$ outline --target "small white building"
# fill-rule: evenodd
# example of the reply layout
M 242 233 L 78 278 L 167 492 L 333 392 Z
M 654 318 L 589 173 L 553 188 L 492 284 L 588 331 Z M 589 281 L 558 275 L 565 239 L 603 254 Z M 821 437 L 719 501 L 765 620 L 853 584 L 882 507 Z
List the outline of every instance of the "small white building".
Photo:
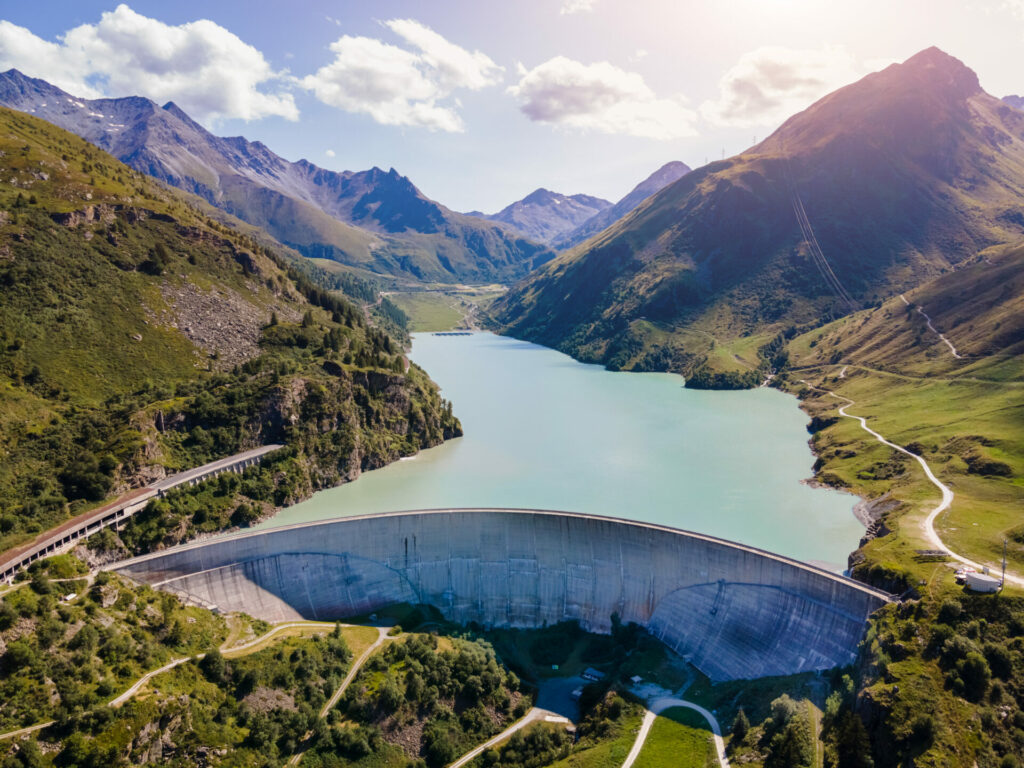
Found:
M 1001 584 L 1000 579 L 988 574 L 973 572 L 966 573 L 966 587 L 972 591 L 986 593 L 993 593 L 999 591 Z

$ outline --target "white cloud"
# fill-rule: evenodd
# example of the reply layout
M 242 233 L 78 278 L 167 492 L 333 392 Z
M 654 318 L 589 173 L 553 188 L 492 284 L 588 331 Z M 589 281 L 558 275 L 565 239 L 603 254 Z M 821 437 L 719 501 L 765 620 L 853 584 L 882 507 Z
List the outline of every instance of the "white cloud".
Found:
M 703 103 L 700 108 L 701 115 L 714 125 L 742 127 L 776 126 L 793 114 L 804 109 L 826 94 L 861 77 L 871 71 L 889 63 L 880 61 L 860 62 L 842 47 L 803 50 L 769 46 L 759 48 L 742 55 L 735 65 L 719 80 L 719 97 Z
M 416 126 L 452 132 L 465 130 L 457 110 L 458 100 L 447 101 L 457 89 L 476 90 L 501 82 L 502 69 L 480 51 L 469 51 L 448 41 L 438 33 L 414 20 L 398 19 L 385 22 L 386 26 L 414 50 L 393 45 L 374 38 L 343 36 L 330 45 L 334 60 L 300 82 L 323 102 L 347 111 L 367 114 L 380 124 Z
M 683 97 L 658 98 L 639 74 L 625 71 L 607 62 L 600 62 L 587 65 L 558 55 L 530 70 L 518 66 L 519 82 L 507 90 L 519 100 L 521 111 L 533 121 L 562 125 L 580 129 L 658 139 L 672 139 L 695 135 L 695 113 L 686 107 Z
M 285 79 L 281 73 L 274 72 L 260 51 L 210 20 L 200 20 L 175 26 L 140 15 L 124 4 L 102 15 L 98 24 L 84 24 L 67 31 L 56 44 L 39 38 L 26 28 L 0 21 L 0 69 L 14 67 L 32 76 L 41 77 L 76 95 L 88 97 L 142 95 L 161 103 L 172 100 L 198 120 L 209 124 L 223 118 L 255 119 L 275 115 L 297 120 L 298 112 L 292 94 L 280 91 Z M 270 93 L 262 89 L 269 85 L 278 89 Z
M 327 149 L 325 152 L 325 155 L 330 158 L 334 158 L 336 155 L 335 151 L 331 149 Z
M 591 12 L 597 0 L 563 0 L 560 10 L 561 15 L 573 14 L 580 12 Z

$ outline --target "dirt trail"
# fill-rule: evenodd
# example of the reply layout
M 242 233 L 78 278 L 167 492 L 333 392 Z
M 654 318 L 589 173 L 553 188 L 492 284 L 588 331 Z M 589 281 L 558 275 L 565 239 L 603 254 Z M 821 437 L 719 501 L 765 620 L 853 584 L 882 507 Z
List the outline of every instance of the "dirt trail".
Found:
M 342 682 L 323 707 L 319 713 L 319 718 L 324 719 L 337 703 L 362 666 L 369 658 L 383 643 L 389 639 L 389 633 L 393 627 L 378 627 L 378 637 L 354 662 Z M 312 730 L 304 735 L 302 747 L 289 760 L 287 765 L 294 766 L 299 764 L 309 745 Z
M 176 658 L 164 665 L 143 675 L 124 692 L 109 702 L 108 707 L 119 707 L 139 692 L 145 684 L 153 678 L 186 662 L 204 658 L 206 654 L 202 653 L 192 656 Z M 261 644 L 280 632 L 293 628 L 300 627 L 322 628 L 325 632 L 331 630 L 335 625 L 323 622 L 294 621 L 276 625 L 262 635 L 246 643 L 229 648 L 221 647 L 221 651 L 235 655 Z M 39 724 L 0 734 L 0 741 L 15 738 L 41 730 L 53 725 L 56 721 L 48 721 Z
M 944 334 L 940 333 L 935 327 L 929 315 L 924 310 L 922 306 L 918 305 L 915 310 L 925 318 L 928 328 L 934 333 L 946 344 L 954 358 L 963 359 L 963 356 L 959 354 L 955 347 Z M 901 293 L 899 298 L 908 306 L 912 306 Z

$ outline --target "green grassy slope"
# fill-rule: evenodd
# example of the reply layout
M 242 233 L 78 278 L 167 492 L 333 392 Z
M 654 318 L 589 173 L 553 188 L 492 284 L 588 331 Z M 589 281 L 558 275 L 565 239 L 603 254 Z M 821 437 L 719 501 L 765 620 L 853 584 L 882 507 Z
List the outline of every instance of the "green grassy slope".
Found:
M 662 712 L 656 720 L 635 763 L 638 768 L 714 768 L 719 765 L 711 733 L 705 719 L 693 710 L 675 707 Z
M 915 462 L 877 442 L 854 421 L 837 416 L 840 401 L 802 383 L 828 389 L 856 402 L 848 409 L 890 440 L 923 456 L 955 495 L 952 507 L 936 520 L 936 530 L 951 549 L 997 569 L 1005 539 L 1009 569 L 1024 570 L 1024 366 L 1024 246 L 989 250 L 960 269 L 929 282 L 881 304 L 794 338 L 787 347 L 792 368 L 783 375 L 783 386 L 798 394 L 811 417 L 818 479 L 875 501 L 870 537 L 851 559 L 854 575 L 893 591 L 906 593 L 906 603 L 885 609 L 874 620 L 863 648 L 856 709 L 871 739 L 876 768 L 901 765 L 936 766 L 1019 765 L 1024 751 L 1019 729 L 1024 725 L 1023 600 L 1014 587 L 997 596 L 972 595 L 954 583 L 952 563 L 917 554 L 932 547 L 921 532 L 924 519 L 939 502 L 939 494 Z M 957 359 L 916 309 L 919 305 L 958 350 Z
M 534 273 L 494 305 L 495 319 L 508 333 L 561 349 L 581 359 L 624 369 L 667 369 L 691 375 L 703 367 L 714 371 L 751 370 L 738 356 L 717 354 L 740 340 L 840 316 L 946 272 L 988 246 L 1018 240 L 1024 232 L 1020 209 L 1024 196 L 1024 116 L 983 92 L 970 69 L 934 48 L 833 93 L 788 121 L 770 138 L 739 156 L 698 169 L 656 194 L 627 217 Z M 842 298 L 808 247 L 793 210 L 798 195 L 838 285 L 853 298 L 851 303 Z
M 425 374 L 413 365 L 407 372 L 400 345 L 366 323 L 363 310 L 319 288 L 255 241 L 199 214 L 184 193 L 168 191 L 71 134 L 22 113 L 0 109 L 0 527 L 0 551 L 114 494 L 165 473 L 266 442 L 289 443 L 287 478 L 275 503 L 293 499 L 457 434 L 458 425 Z
M 1024 494 L 1024 246 L 986 253 L 967 266 L 904 294 L 907 304 L 898 297 L 794 339 L 789 345 L 788 386 L 800 387 L 798 378 L 819 385 L 857 402 L 848 411 L 867 418 L 872 427 L 899 445 L 913 445 L 957 495 L 951 510 L 936 521 L 941 536 L 969 557 L 993 564 L 1000 559 L 1005 537 L 1012 568 L 1024 569 L 1024 530 L 1019 516 Z M 830 424 L 815 434 L 814 443 L 820 458 L 820 474 L 827 482 L 848 487 L 871 499 L 887 494 L 894 505 L 885 518 L 885 525 L 897 533 L 874 540 L 866 549 L 869 558 L 883 561 L 893 568 L 912 567 L 914 549 L 927 548 L 919 526 L 936 502 L 936 490 L 916 467 L 876 442 L 849 418 L 832 422 L 841 401 L 804 389 L 806 409 Z M 918 305 L 957 348 L 958 359 L 928 326 Z

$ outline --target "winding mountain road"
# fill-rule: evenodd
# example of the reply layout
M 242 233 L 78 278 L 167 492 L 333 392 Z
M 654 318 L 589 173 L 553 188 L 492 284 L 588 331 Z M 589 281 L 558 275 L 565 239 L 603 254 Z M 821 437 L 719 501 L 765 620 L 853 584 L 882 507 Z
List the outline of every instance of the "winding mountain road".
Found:
M 932 547 L 946 551 L 952 559 L 981 571 L 985 566 L 996 572 L 1000 568 L 981 564 L 955 552 L 942 540 L 935 528 L 935 521 L 940 514 L 950 508 L 954 499 L 954 492 L 938 479 L 924 458 L 917 454 L 888 440 L 868 426 L 866 418 L 848 413 L 847 408 L 856 404 L 853 400 L 813 385 L 803 379 L 799 381 L 818 391 L 825 392 L 832 397 L 846 402 L 837 410 L 842 416 L 858 421 L 861 427 L 879 442 L 912 458 L 919 463 L 929 481 L 938 488 L 941 494 L 941 502 L 931 510 L 921 525 L 922 531 L 926 540 Z M 1024 588 L 1024 577 L 1008 571 L 1005 575 L 1006 581 Z
M 916 311 L 924 317 L 928 328 L 934 333 L 946 344 L 954 358 L 963 359 L 963 356 L 959 354 L 955 347 L 944 334 L 940 333 L 935 327 L 929 315 L 924 310 L 922 306 L 916 305 Z M 900 298 L 907 306 L 911 306 L 908 300 L 900 293 Z

